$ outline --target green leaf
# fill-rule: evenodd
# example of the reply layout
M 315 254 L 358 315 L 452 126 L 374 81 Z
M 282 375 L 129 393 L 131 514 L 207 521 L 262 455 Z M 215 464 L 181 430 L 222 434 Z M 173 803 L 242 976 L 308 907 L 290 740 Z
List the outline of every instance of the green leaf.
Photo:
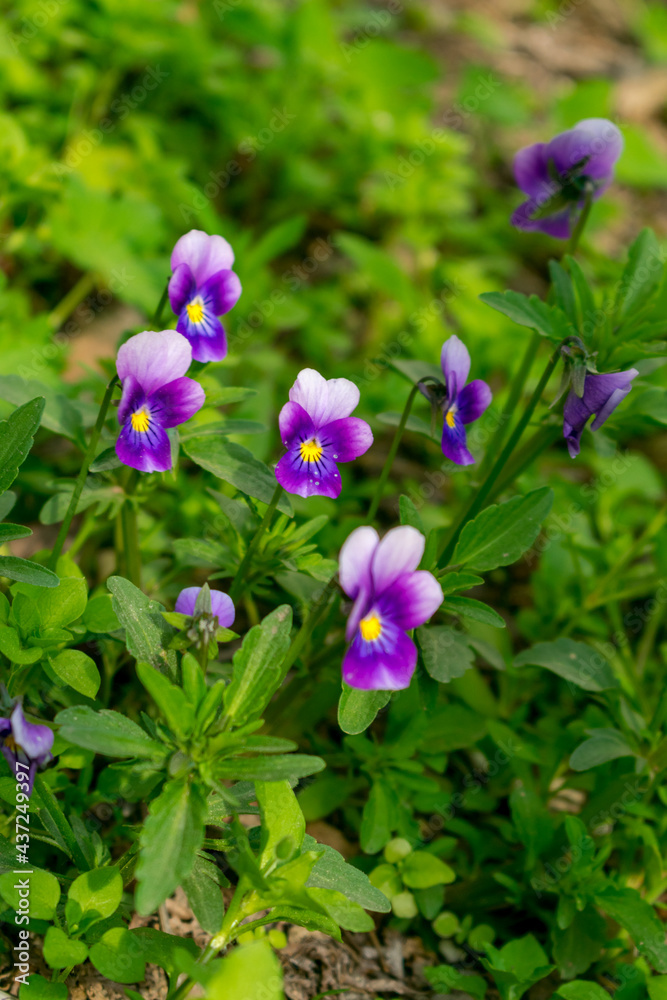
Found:
M 136 872 L 138 883 L 135 900 L 138 912 L 145 916 L 155 911 L 161 904 L 193 870 L 196 856 L 203 842 L 206 813 L 206 798 L 199 787 L 184 778 L 167 782 L 159 796 L 152 802 L 141 833 L 141 852 Z
M 400 866 L 403 883 L 410 888 L 419 889 L 429 888 L 436 885 L 448 884 L 454 881 L 456 876 L 452 868 L 434 855 L 426 851 L 414 850 L 402 862 Z
M 393 300 L 399 299 L 408 310 L 415 307 L 415 291 L 403 267 L 382 247 L 359 235 L 346 232 L 337 232 L 336 243 L 346 255 L 350 257 L 359 270 L 375 287 L 386 294 Z
M 478 975 L 464 972 L 451 965 L 438 965 L 440 966 L 427 967 L 423 969 L 423 973 L 435 991 L 446 994 L 450 994 L 454 991 L 468 994 L 477 1000 L 483 1000 L 488 987 L 488 982 Z
M 509 291 L 484 293 L 479 296 L 480 300 L 494 309 L 502 313 L 519 325 L 533 329 L 543 336 L 555 341 L 559 341 L 576 333 L 575 329 L 569 323 L 566 315 L 558 307 L 550 306 L 536 295 L 527 296 L 515 291 Z
M 219 934 L 224 914 L 224 904 L 222 890 L 218 880 L 220 876 L 219 868 L 198 854 L 191 874 L 182 880 L 182 885 L 188 899 L 189 904 L 197 920 L 202 928 L 212 934 Z
M 447 598 L 444 606 L 445 611 L 451 611 L 457 614 L 496 628 L 506 628 L 505 620 L 494 610 L 486 604 L 475 599 L 464 597 L 456 597 L 452 596 Z
M 408 525 L 417 529 L 421 534 L 425 534 L 423 523 L 418 510 L 413 501 L 405 495 L 401 495 L 399 499 L 399 507 L 400 523 L 403 525 Z
M 43 588 L 57 588 L 60 582 L 58 576 L 50 570 L 30 560 L 12 556 L 0 556 L 0 577 L 6 577 L 12 580 L 37 586 Z
M 590 737 L 577 747 L 570 757 L 570 767 L 577 771 L 585 771 L 600 764 L 619 758 L 631 756 L 637 756 L 636 752 L 628 743 L 623 734 L 613 729 L 602 728 L 597 730 L 589 731 Z
M 123 882 L 119 868 L 112 866 L 94 869 L 77 877 L 69 889 L 65 912 L 70 932 L 90 927 L 95 923 L 114 914 L 121 902 L 123 891 Z
M 107 586 L 112 595 L 112 605 L 117 618 L 126 631 L 126 644 L 129 652 L 139 661 L 146 662 L 174 679 L 176 672 L 176 652 L 167 648 L 177 631 L 167 624 L 162 616 L 163 606 L 156 601 L 151 601 L 136 587 L 126 579 L 119 577 L 111 577 L 107 582 Z
M 339 927 L 354 933 L 366 933 L 375 929 L 375 923 L 373 919 L 362 907 L 346 898 L 341 892 L 332 889 L 312 888 L 309 894 L 318 905 L 322 906 Z
M 549 268 L 556 305 L 564 312 L 570 322 L 575 326 L 577 325 L 577 316 L 576 303 L 573 286 L 570 276 L 560 263 L 554 260 L 549 260 Z
M 259 940 L 233 949 L 220 963 L 214 977 L 208 984 L 206 993 L 208 1000 L 231 1000 L 231 998 L 243 998 L 243 1000 L 283 1000 L 281 964 L 267 940 Z
M 0 625 L 0 652 L 8 658 L 11 662 L 19 664 L 28 664 L 36 662 L 44 655 L 41 648 L 29 648 L 25 649 L 21 647 L 20 638 L 18 632 L 12 627 L 5 625 Z
M 89 698 L 94 699 L 100 687 L 101 679 L 97 666 L 89 656 L 81 651 L 67 648 L 54 657 L 49 657 L 49 665 L 57 676 L 76 691 Z
M 55 720 L 60 726 L 60 735 L 69 742 L 87 749 L 110 756 L 125 758 L 129 757 L 162 758 L 168 753 L 168 748 L 148 736 L 141 727 L 117 712 L 108 710 L 97 712 L 87 706 L 75 706 L 61 711 Z
M 325 767 L 325 762 L 320 757 L 300 754 L 286 754 L 273 756 L 252 758 L 244 757 L 238 757 L 224 760 L 216 765 L 216 774 L 222 778 L 230 778 L 244 780 L 267 781 L 272 782 L 286 780 L 295 780 L 320 771 Z
M 347 863 L 339 852 L 327 845 L 318 843 L 314 838 L 306 834 L 303 841 L 303 850 L 319 850 L 324 852 L 315 864 L 306 883 L 307 887 L 331 888 L 340 891 L 348 898 L 366 909 L 381 912 L 390 912 L 390 902 L 383 893 L 372 884 L 366 874 L 352 865 Z
M 162 673 L 149 664 L 140 662 L 136 667 L 138 677 L 159 708 L 171 730 L 179 737 L 186 739 L 193 731 L 195 720 L 194 708 L 184 696 L 183 690 L 170 682 Z
M 41 402 L 43 409 L 41 416 L 41 426 L 55 433 L 69 438 L 82 445 L 82 422 L 80 413 L 68 398 L 47 385 L 35 380 L 27 380 L 17 375 L 1 375 L 0 380 L 0 398 L 22 408 L 38 401 L 34 397 L 42 397 Z
M 609 1000 L 610 994 L 598 984 L 594 982 L 586 980 L 577 980 L 559 986 L 557 991 L 553 996 L 562 998 L 565 1000 Z
M 636 312 L 639 306 L 643 306 L 662 279 L 664 271 L 664 256 L 660 245 L 653 231 L 649 228 L 644 228 L 628 249 L 628 261 L 622 275 L 616 298 L 616 307 L 618 318 L 624 319 Z
M 618 683 L 607 660 L 602 654 L 586 644 L 562 637 L 550 642 L 540 643 L 519 654 L 514 661 L 514 666 L 537 665 L 549 670 L 586 691 L 601 691 L 618 687 Z
M 419 627 L 416 634 L 425 669 L 433 679 L 445 684 L 455 678 L 460 677 L 474 665 L 474 655 L 465 638 L 453 629 L 445 626 Z
M 201 467 L 250 496 L 265 503 L 270 503 L 276 487 L 275 474 L 244 447 L 220 437 L 199 436 L 183 442 L 183 449 L 189 457 Z M 278 510 L 292 517 L 292 506 L 284 493 L 278 503 Z
M 289 605 L 281 605 L 247 633 L 239 650 L 233 656 L 233 678 L 225 693 L 224 704 L 226 713 L 234 722 L 237 727 L 252 719 L 259 717 L 284 678 L 282 663 L 290 643 L 290 634 L 292 622 L 292 610 Z
M 501 949 L 496 949 L 490 944 L 486 944 L 488 959 L 482 959 L 482 963 L 492 974 L 503 1000 L 518 1000 L 535 983 L 549 975 L 555 967 L 548 964 L 547 955 L 532 934 L 528 934 L 522 938 L 512 940 Z
M 68 1000 L 69 992 L 68 987 L 63 983 L 59 983 L 49 982 L 40 975 L 36 974 L 31 974 L 26 983 L 21 985 L 19 993 L 20 1000 Z
M 52 926 L 47 929 L 43 944 L 43 953 L 46 963 L 50 968 L 58 970 L 78 965 L 84 962 L 88 955 L 88 948 L 84 942 L 70 939 L 60 928 Z
M 80 617 L 85 610 L 87 602 L 87 586 L 84 578 L 71 576 L 60 578 L 60 584 L 57 588 L 45 592 L 43 587 L 22 583 L 12 589 L 14 594 L 22 594 L 30 599 L 34 604 L 38 614 L 40 627 L 44 629 L 65 627 Z
M 553 949 L 553 956 L 558 965 L 560 975 L 565 979 L 571 979 L 586 972 L 591 965 L 600 959 L 607 936 L 605 921 L 594 907 L 587 905 L 583 911 L 575 910 L 572 920 L 566 928 L 552 927 Z
M 667 975 L 663 976 L 659 976 L 648 978 L 646 985 L 650 999 L 651 1000 L 667 1000 Z
M 10 523 L 0 524 L 0 545 L 4 545 L 7 542 L 32 535 L 31 529 L 23 526 Z
M 667 947 L 664 926 L 654 909 L 634 888 L 617 888 L 611 885 L 595 895 L 595 902 L 604 912 L 622 926 L 633 940 L 639 951 L 653 966 L 657 971 L 663 973 L 667 972 Z
M 134 983 L 141 982 L 145 976 L 145 963 L 142 952 L 132 934 L 125 927 L 111 927 L 90 947 L 90 960 L 100 974 L 105 977 L 118 983 Z
M 525 870 L 532 870 L 536 863 L 537 859 L 550 844 L 553 838 L 554 830 L 550 816 L 540 797 L 534 790 L 521 782 L 517 782 L 508 797 L 512 818 L 518 837 L 526 849 L 524 860 Z
M 122 627 L 113 609 L 111 595 L 101 594 L 89 600 L 83 615 L 81 624 L 90 632 L 107 634 L 115 632 Z
M 274 781 L 270 782 L 256 781 L 255 786 L 262 822 L 262 836 L 259 861 L 260 869 L 264 869 L 274 864 L 277 859 L 285 859 L 300 850 L 305 832 L 305 820 L 295 795 L 288 781 Z
M 35 919 L 52 920 L 61 894 L 60 886 L 56 877 L 49 872 L 37 869 L 30 874 L 17 874 L 13 872 L 9 872 L 0 876 L 0 894 L 9 906 L 16 912 L 20 912 L 21 900 L 18 885 L 19 881 L 29 881 L 30 918 Z
M 343 732 L 353 735 L 361 733 L 367 729 L 375 719 L 378 713 L 390 701 L 392 691 L 368 691 L 352 688 L 343 682 L 338 708 L 338 723 Z
M 0 421 L 0 493 L 4 493 L 16 478 L 20 466 L 28 455 L 33 443 L 34 435 L 39 427 L 45 404 L 44 397 L 38 397 L 20 406 L 5 420 Z
M 399 816 L 399 804 L 396 794 L 391 786 L 385 781 L 378 779 L 373 784 L 367 801 L 363 810 L 360 832 L 360 842 L 363 852 L 370 854 L 374 854 L 380 851 L 390 839 L 398 824 Z
M 503 503 L 488 507 L 464 527 L 456 547 L 453 562 L 468 565 L 477 570 L 488 570 L 513 563 L 532 545 L 537 537 L 542 522 L 550 512 L 553 501 L 553 491 L 547 487 L 542 487 L 522 497 L 515 497 Z

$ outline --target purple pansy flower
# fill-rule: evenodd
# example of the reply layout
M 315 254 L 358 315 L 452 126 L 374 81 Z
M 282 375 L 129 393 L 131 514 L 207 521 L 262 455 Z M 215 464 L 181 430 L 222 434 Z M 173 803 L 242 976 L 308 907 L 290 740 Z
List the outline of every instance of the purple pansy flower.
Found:
M 241 284 L 237 275 L 231 270 L 234 260 L 234 253 L 229 243 L 219 235 L 210 236 L 202 231 L 192 230 L 177 241 L 171 256 L 172 275 L 168 285 L 171 308 L 178 317 L 177 330 L 187 338 L 191 345 L 193 358 L 199 362 L 219 361 L 227 355 L 226 333 L 218 317 L 228 312 L 237 302 L 241 294 Z
M 564 408 L 563 434 L 566 440 L 570 456 L 574 458 L 579 454 L 581 435 L 590 417 L 596 415 L 590 430 L 595 431 L 604 423 L 613 411 L 631 390 L 633 380 L 639 373 L 633 368 L 623 372 L 600 374 L 586 373 L 583 394 L 581 399 L 572 389 L 567 397 Z
M 218 617 L 218 626 L 222 628 L 231 628 L 235 618 L 235 608 L 231 598 L 226 593 L 216 590 L 210 590 L 211 614 Z M 175 612 L 194 617 L 196 603 L 202 588 L 198 587 L 189 587 L 180 592 L 175 605 Z
M 340 584 L 354 603 L 347 622 L 346 637 L 350 644 L 343 661 L 343 680 L 351 686 L 363 690 L 396 690 L 405 688 L 409 685 L 417 660 L 417 648 L 406 632 L 425 623 L 441 605 L 444 592 L 431 572 L 417 570 L 426 543 L 423 535 L 410 525 L 391 529 L 381 540 L 373 527 L 360 527 L 351 533 L 340 551 Z
M 482 380 L 474 380 L 466 385 L 471 363 L 470 355 L 465 344 L 454 334 L 444 343 L 441 354 L 441 363 L 446 385 L 420 383 L 419 388 L 427 398 L 441 408 L 443 415 L 442 451 L 447 458 L 459 465 L 472 465 L 476 461 L 468 449 L 465 427 L 479 418 L 491 403 L 492 395 L 489 386 Z
M 147 331 L 131 337 L 118 351 L 117 370 L 123 390 L 118 412 L 118 419 L 122 429 L 116 444 L 116 453 L 122 463 L 144 472 L 167 471 L 172 467 L 170 442 L 166 430 L 190 419 L 204 405 L 205 393 L 197 381 L 183 376 L 191 364 L 192 352 L 189 342 L 175 330 L 157 332 Z
M 275 472 L 277 480 L 287 492 L 306 497 L 317 495 L 337 498 L 341 491 L 341 479 L 336 463 L 352 461 L 366 452 L 374 440 L 370 427 L 364 420 L 349 416 L 359 403 L 360 391 L 353 382 L 343 378 L 327 380 L 314 369 L 303 369 L 289 392 L 289 402 L 284 405 L 279 416 L 280 436 L 288 452 L 278 463 Z
M 549 143 L 537 143 L 519 150 L 514 159 L 514 172 L 517 185 L 529 198 L 512 214 L 511 223 L 519 229 L 531 231 L 537 230 L 560 239 L 568 239 L 584 204 L 587 191 L 597 200 L 612 182 L 615 165 L 623 149 L 623 138 L 617 126 L 604 118 L 591 118 L 580 121 L 572 128 L 556 136 Z
M 17 780 L 29 784 L 28 795 L 32 793 L 34 778 L 37 768 L 52 759 L 51 749 L 54 741 L 54 733 L 48 726 L 28 722 L 25 717 L 20 702 L 15 705 L 10 718 L 0 718 L 0 748 Z M 17 762 L 28 766 L 28 771 L 17 767 Z

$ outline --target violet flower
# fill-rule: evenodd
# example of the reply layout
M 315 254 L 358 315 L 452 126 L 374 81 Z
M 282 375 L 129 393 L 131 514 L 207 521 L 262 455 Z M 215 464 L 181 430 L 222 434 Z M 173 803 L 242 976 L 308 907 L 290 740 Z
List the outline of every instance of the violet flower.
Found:
M 235 608 L 231 598 L 225 592 L 210 589 L 211 614 L 218 619 L 218 627 L 231 628 L 235 618 Z M 175 612 L 191 617 L 195 616 L 197 600 L 203 588 L 199 587 L 189 587 L 181 591 L 176 601 Z
M 633 368 L 627 371 L 601 374 L 586 373 L 585 377 L 583 395 L 580 399 L 572 389 L 566 400 L 563 413 L 564 417 L 563 432 L 570 456 L 574 458 L 579 454 L 581 435 L 590 417 L 596 415 L 590 427 L 592 431 L 597 430 L 631 390 L 633 379 L 640 373 Z
M 219 235 L 210 236 L 202 231 L 192 230 L 177 241 L 171 256 L 172 275 L 168 285 L 171 308 L 178 317 L 177 330 L 187 338 L 191 345 L 193 358 L 199 362 L 219 361 L 227 355 L 226 333 L 218 317 L 228 312 L 237 302 L 241 294 L 241 284 L 237 275 L 231 270 L 234 260 L 234 253 L 229 243 Z
M 36 769 L 52 759 L 51 749 L 54 741 L 54 733 L 48 726 L 27 722 L 20 701 L 15 706 L 9 719 L 0 717 L 0 749 L 5 757 L 17 781 L 28 784 L 28 796 L 32 793 Z M 17 767 L 17 762 L 28 766 L 28 771 Z
M 412 526 L 400 526 L 389 531 L 381 541 L 373 527 L 359 527 L 351 533 L 341 549 L 339 565 L 341 587 L 355 603 L 348 618 L 346 637 L 351 644 L 345 655 L 342 668 L 344 681 L 352 687 L 364 690 L 394 690 L 406 688 L 409 684 L 417 662 L 417 649 L 407 631 L 423 624 L 434 614 L 443 601 L 443 593 L 439 583 L 431 573 L 417 569 L 424 551 L 425 538 Z
M 467 446 L 466 426 L 479 418 L 489 406 L 492 398 L 491 390 L 484 380 L 474 380 L 466 385 L 471 363 L 470 355 L 465 344 L 454 334 L 442 346 L 441 363 L 446 385 L 419 384 L 420 391 L 433 403 L 442 410 L 443 418 L 442 452 L 447 458 L 459 465 L 473 465 L 475 461 Z
M 204 405 L 205 391 L 194 379 L 184 377 L 192 361 L 191 347 L 185 337 L 173 330 L 159 332 L 147 331 L 131 337 L 118 351 L 117 370 L 123 390 L 118 412 L 118 419 L 122 427 L 116 446 L 116 454 L 122 463 L 143 472 L 168 471 L 172 466 L 170 441 L 165 429 L 184 423 Z
M 616 125 L 604 118 L 583 119 L 572 128 L 556 136 L 549 143 L 537 143 L 519 150 L 514 159 L 514 175 L 519 188 L 529 197 L 512 215 L 511 222 L 517 228 L 527 231 L 539 231 L 560 239 L 568 239 L 585 203 L 587 192 L 596 201 L 608 187 L 613 179 L 614 168 L 623 148 L 623 138 Z
M 366 452 L 373 442 L 373 436 L 369 425 L 364 420 L 349 416 L 359 403 L 360 393 L 358 387 L 349 380 L 342 378 L 327 380 L 314 369 L 303 369 L 289 392 L 289 402 L 284 405 L 279 416 L 280 436 L 288 452 L 279 461 L 275 470 L 276 478 L 286 491 L 304 497 L 315 495 L 337 498 L 341 491 L 341 478 L 336 463 L 352 461 Z

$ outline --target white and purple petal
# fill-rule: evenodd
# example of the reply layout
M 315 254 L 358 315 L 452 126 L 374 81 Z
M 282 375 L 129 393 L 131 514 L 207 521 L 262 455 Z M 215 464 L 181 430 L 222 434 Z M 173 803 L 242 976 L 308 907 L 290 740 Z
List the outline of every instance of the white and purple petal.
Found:
M 157 420 L 162 427 L 167 428 L 174 427 L 186 422 L 202 407 L 205 401 L 205 393 L 203 388 L 196 380 L 184 376 L 173 381 L 157 390 L 148 400 L 148 406 L 152 419 Z
M 457 407 L 457 413 L 464 425 L 474 422 L 486 411 L 492 400 L 491 390 L 487 383 L 478 379 L 472 381 L 459 391 Z
M 324 496 L 335 499 L 340 495 L 342 485 L 339 471 L 331 455 L 324 450 L 317 461 L 306 461 L 302 456 L 300 443 L 296 441 L 279 461 L 275 470 L 276 478 L 287 492 L 306 498 L 313 496 Z
M 344 657 L 342 669 L 343 680 L 353 688 L 364 690 L 400 690 L 408 687 L 416 666 L 417 658 L 417 650 L 413 641 L 394 623 L 383 623 L 381 636 L 373 641 L 364 641 L 359 630 Z
M 330 453 L 335 461 L 346 462 L 352 461 L 364 454 L 373 443 L 373 435 L 369 424 L 360 418 L 348 417 L 336 420 L 321 427 L 318 433 L 318 438 L 323 448 Z
M 234 253 L 229 243 L 222 237 L 218 235 L 211 235 L 199 230 L 192 230 L 177 241 L 171 254 L 171 268 L 174 273 L 181 263 L 187 264 L 190 268 L 198 286 L 202 285 L 207 279 L 217 272 L 231 269 L 234 262 Z
M 279 426 L 281 439 L 285 447 L 290 447 L 295 440 L 304 441 L 311 439 L 315 435 L 316 429 L 310 416 L 302 406 L 298 403 L 290 401 L 283 406 L 279 415 Z
M 431 618 L 442 604 L 444 597 L 441 586 L 431 572 L 421 570 L 400 576 L 381 596 L 376 602 L 381 620 L 390 620 L 405 631 L 421 626 Z
M 371 573 L 372 560 L 379 543 L 378 531 L 369 526 L 361 526 L 353 531 L 342 546 L 339 557 L 339 578 L 342 589 L 355 602 L 348 617 L 346 629 L 346 639 L 350 641 L 357 629 L 359 622 L 369 609 L 373 594 L 373 583 Z
M 463 388 L 467 380 L 470 369 L 471 360 L 467 347 L 456 335 L 452 335 L 443 345 L 441 353 L 441 364 L 445 380 L 450 404 L 456 400 L 458 394 Z
M 374 594 L 377 598 L 392 585 L 401 575 L 417 570 L 425 548 L 425 538 L 418 530 L 407 524 L 392 529 L 381 539 L 373 555 L 371 573 Z
M 215 273 L 197 289 L 206 306 L 214 315 L 219 316 L 225 314 L 231 310 L 237 302 L 242 292 L 241 282 L 237 275 L 231 270 L 224 270 Z
M 120 424 L 124 424 L 130 417 L 132 413 L 140 409 L 145 403 L 147 398 L 146 394 L 136 378 L 131 375 L 127 375 L 123 381 L 122 386 L 122 394 L 117 413 L 118 420 Z
M 134 377 L 146 394 L 150 395 L 162 386 L 185 374 L 190 366 L 192 359 L 192 349 L 187 339 L 178 332 L 173 330 L 147 331 L 135 335 L 119 348 L 117 359 L 117 372 L 122 384 L 128 376 Z
M 219 627 L 230 628 L 235 620 L 235 608 L 232 600 L 226 593 L 216 590 L 210 590 L 212 615 L 217 616 Z M 196 602 L 202 588 L 198 587 L 192 587 L 183 589 L 178 596 L 175 606 L 175 612 L 193 617 L 195 610 Z
M 14 708 L 11 717 L 11 731 L 15 742 L 24 752 L 28 758 L 38 764 L 42 764 L 51 759 L 51 751 L 54 740 L 54 733 L 48 726 L 28 722 L 23 713 L 22 707 L 19 701 Z
M 316 427 L 321 427 L 333 421 L 350 416 L 358 404 L 360 396 L 359 388 L 352 381 L 342 378 L 327 380 L 318 372 L 313 369 L 302 369 L 289 392 L 290 401 L 298 403 L 308 412 Z

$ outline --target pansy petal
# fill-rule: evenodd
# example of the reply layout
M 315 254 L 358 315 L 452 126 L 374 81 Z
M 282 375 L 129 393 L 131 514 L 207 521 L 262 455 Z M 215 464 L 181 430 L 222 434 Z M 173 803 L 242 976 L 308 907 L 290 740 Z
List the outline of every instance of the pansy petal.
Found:
M 547 143 L 536 143 L 519 150 L 515 156 L 513 166 L 515 179 L 519 188 L 533 199 L 549 197 L 553 183 L 549 175 L 547 164 Z
M 590 413 L 594 413 L 596 418 L 590 429 L 595 430 L 602 425 L 615 408 L 630 391 L 633 379 L 640 373 L 634 368 L 626 371 L 600 374 L 588 374 L 585 380 L 583 402 Z
M 459 394 L 458 401 L 458 415 L 464 425 L 474 422 L 485 412 L 492 400 L 492 394 L 489 386 L 482 380 L 472 380 Z
M 442 445 L 443 454 L 451 461 L 458 465 L 467 465 L 474 464 L 475 460 L 468 448 L 465 428 L 459 414 L 457 412 L 454 417 L 454 426 L 450 426 L 446 418 L 443 424 Z
M 568 208 L 546 218 L 538 219 L 533 219 L 532 214 L 538 210 L 540 206 L 539 202 L 531 200 L 523 203 L 515 210 L 510 219 L 511 224 L 522 231 L 538 231 L 559 239 L 567 239 L 571 234 L 572 221 L 575 214 L 572 208 Z
M 275 474 L 278 481 L 287 492 L 306 498 L 312 496 L 326 496 L 335 500 L 340 494 L 342 485 L 340 474 L 334 461 L 324 451 L 318 461 L 305 461 L 301 455 L 300 446 L 297 442 L 281 459 L 276 466 Z
M 371 569 L 372 559 L 379 543 L 379 537 L 377 531 L 371 526 L 361 526 L 352 531 L 341 548 L 339 556 L 339 580 L 344 591 L 351 599 L 355 599 L 362 590 L 370 591 L 371 583 Z
M 200 587 L 190 587 L 182 590 L 178 596 L 175 605 L 175 612 L 189 616 L 193 615 L 197 598 L 202 588 Z
M 133 412 L 141 408 L 147 398 L 145 393 L 134 376 L 129 375 L 123 380 L 122 387 L 122 394 L 117 413 L 119 423 L 124 424 L 131 414 Z
M 117 359 L 117 372 L 122 383 L 127 376 L 133 376 L 149 396 L 160 387 L 185 374 L 190 366 L 192 359 L 192 349 L 187 339 L 178 332 L 173 330 L 163 331 L 144 331 L 132 337 L 119 348 Z
M 331 453 L 334 461 L 347 462 L 352 461 L 365 453 L 373 443 L 373 435 L 369 424 L 360 418 L 346 417 L 327 424 L 319 430 L 318 439 L 321 445 Z
M 20 702 L 15 705 L 11 718 L 12 734 L 15 741 L 28 757 L 40 762 L 44 759 L 48 759 L 54 742 L 54 733 L 50 728 L 44 725 L 28 722 L 23 713 Z
M 279 415 L 279 426 L 281 439 L 285 447 L 289 447 L 296 440 L 302 441 L 312 438 L 315 432 L 314 424 L 306 410 L 298 403 L 290 401 L 283 406 Z
M 11 723 L 10 719 L 6 718 L 0 718 L 0 736 L 10 732 L 11 730 Z
M 211 594 L 212 614 L 218 617 L 218 623 L 220 627 L 229 628 L 233 625 L 235 617 L 235 609 L 233 601 L 229 595 L 221 591 L 215 590 L 211 590 Z
M 229 243 L 222 237 L 218 235 L 211 235 L 199 230 L 192 230 L 177 241 L 171 254 L 171 267 L 173 272 L 182 263 L 188 264 L 195 278 L 197 285 L 201 286 L 209 277 L 219 271 L 231 269 L 234 261 L 234 253 Z
M 196 290 L 196 283 L 190 267 L 187 263 L 181 263 L 175 268 L 169 281 L 168 292 L 171 307 L 175 315 L 179 314 L 186 304 L 193 296 Z
M 204 312 L 202 319 L 198 324 L 191 321 L 185 308 L 180 314 L 177 325 L 177 330 L 188 342 L 191 346 L 193 359 L 202 363 L 220 361 L 226 356 L 228 350 L 226 333 L 220 320 L 211 312 Z
M 360 396 L 359 388 L 352 381 L 342 378 L 327 380 L 319 373 L 313 369 L 304 369 L 299 374 L 289 393 L 290 401 L 297 402 L 309 413 L 316 427 L 321 427 L 335 420 L 349 416 L 358 405 Z
M 456 335 L 452 335 L 443 345 L 441 353 L 441 364 L 446 383 L 449 400 L 453 402 L 466 383 L 468 376 L 471 362 L 470 355 L 466 346 Z
M 407 524 L 392 529 L 384 536 L 378 545 L 372 560 L 371 575 L 375 594 L 380 595 L 387 589 L 402 575 L 416 570 L 421 560 L 425 546 L 425 538 L 418 530 Z
M 149 398 L 148 403 L 152 417 L 158 420 L 161 425 L 166 428 L 177 426 L 187 421 L 203 406 L 205 399 L 205 393 L 202 387 L 196 380 L 186 377 L 181 377 L 163 386 Z
M 201 286 L 198 290 L 213 314 L 219 316 L 228 313 L 236 304 L 242 292 L 241 282 L 237 275 L 232 270 L 224 270 L 215 273 L 205 282 Z
M 442 604 L 444 597 L 441 586 L 431 572 L 419 570 L 399 577 L 381 596 L 377 602 L 381 618 L 386 617 L 396 623 L 396 625 L 405 630 L 413 629 L 422 625 L 431 618 Z
M 132 429 L 131 419 L 124 424 L 117 441 L 115 450 L 118 458 L 123 464 L 144 472 L 161 472 L 168 471 L 172 468 L 171 447 L 169 439 L 165 429 L 155 420 L 150 421 L 148 429 L 142 432 Z
M 553 138 L 548 145 L 547 155 L 552 158 L 559 175 L 566 175 L 576 167 L 578 172 L 598 181 L 610 176 L 613 172 L 615 164 L 623 149 L 623 137 L 616 125 L 607 119 L 599 118 L 590 118 L 581 121 L 571 129 Z M 581 168 L 577 167 L 583 160 L 587 161 Z
M 395 627 L 389 626 L 383 630 L 383 634 L 380 639 L 370 642 L 364 641 L 358 631 L 344 658 L 342 670 L 344 681 L 352 687 L 363 690 L 400 690 L 409 686 L 417 661 L 417 650 L 413 641 L 402 631 Z

